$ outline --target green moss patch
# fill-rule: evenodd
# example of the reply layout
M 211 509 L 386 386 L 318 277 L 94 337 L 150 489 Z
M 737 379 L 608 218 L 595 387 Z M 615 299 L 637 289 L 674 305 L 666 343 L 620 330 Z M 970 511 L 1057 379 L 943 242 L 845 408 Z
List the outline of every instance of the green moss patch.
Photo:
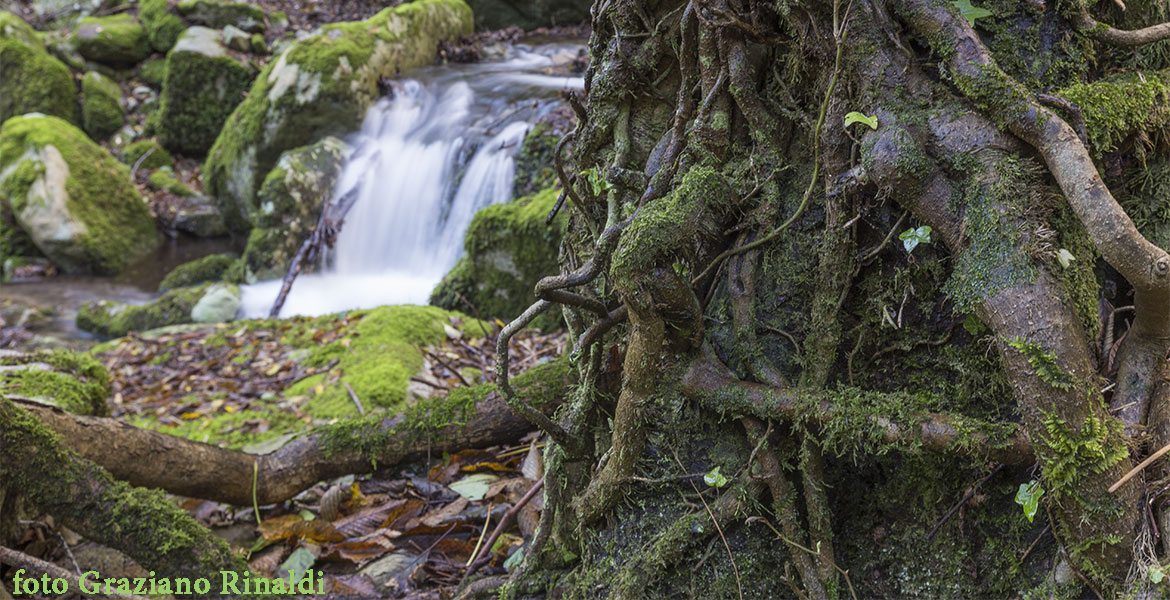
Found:
M 150 44 L 154 50 L 164 53 L 171 49 L 186 26 L 179 17 L 169 11 L 166 0 L 140 0 L 138 15 L 145 27 Z
M 115 66 L 132 65 L 145 59 L 151 53 L 151 46 L 145 29 L 133 16 L 125 13 L 102 17 L 87 17 L 82 19 L 74 35 L 73 39 L 79 53 L 87 59 Z
M 1135 131 L 1163 128 L 1170 123 L 1170 90 L 1164 78 L 1157 74 L 1125 73 L 1089 83 L 1079 83 L 1059 91 L 1059 95 L 1073 102 L 1081 109 L 1093 148 L 1099 154 L 1111 152 L 1127 137 Z
M 138 168 L 150 170 L 166 167 L 174 167 L 174 158 L 156 140 L 140 140 L 127 145 L 123 151 L 123 159 L 126 164 L 132 166 L 141 158 L 149 152 L 150 154 L 138 164 Z
M 201 156 L 210 148 L 233 109 L 241 102 L 253 76 L 252 68 L 226 53 L 219 41 L 217 31 L 194 26 L 186 31 L 167 55 L 166 72 L 161 99 L 158 136 L 161 143 L 170 150 L 192 156 Z
M 160 284 L 160 290 L 165 290 L 220 280 L 224 273 L 237 261 L 232 256 L 221 254 L 208 256 L 185 263 L 176 267 L 166 275 Z
M 122 127 L 124 115 L 121 103 L 121 90 L 114 81 L 96 72 L 90 71 L 82 78 L 82 92 L 83 96 L 82 115 L 84 129 L 94 140 L 105 140 Z
M 76 86 L 67 67 L 47 52 L 31 28 L 16 16 L 6 11 L 0 11 L 0 62 L 4 71 L 0 81 L 0 124 L 14 116 L 34 112 L 60 117 L 72 123 L 80 123 Z
M 110 414 L 107 402 L 111 389 L 109 375 L 103 366 L 90 355 L 61 350 L 29 353 L 0 354 L 0 394 L 24 398 L 53 405 L 76 414 L 102 416 Z

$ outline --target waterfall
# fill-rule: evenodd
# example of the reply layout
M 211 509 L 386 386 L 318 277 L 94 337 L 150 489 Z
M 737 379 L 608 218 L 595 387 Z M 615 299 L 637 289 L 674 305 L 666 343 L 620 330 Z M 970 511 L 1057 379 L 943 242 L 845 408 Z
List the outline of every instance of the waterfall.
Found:
M 511 200 L 515 156 L 532 122 L 556 105 L 552 98 L 559 89 L 583 87 L 581 78 L 550 76 L 538 72 L 554 64 L 550 55 L 563 47 L 542 47 L 533 51 L 517 45 L 506 60 L 470 65 L 435 67 L 412 73 L 413 78 L 394 83 L 392 97 L 382 99 L 368 111 L 360 131 L 349 140 L 353 149 L 343 169 L 332 202 L 352 192 L 358 198 L 348 214 L 333 250 L 326 252 L 322 271 L 298 277 L 280 315 L 315 315 L 387 304 L 425 304 L 431 291 L 462 254 L 462 238 L 475 213 L 488 205 Z M 266 317 L 282 282 L 270 281 L 243 286 L 241 312 L 244 317 Z

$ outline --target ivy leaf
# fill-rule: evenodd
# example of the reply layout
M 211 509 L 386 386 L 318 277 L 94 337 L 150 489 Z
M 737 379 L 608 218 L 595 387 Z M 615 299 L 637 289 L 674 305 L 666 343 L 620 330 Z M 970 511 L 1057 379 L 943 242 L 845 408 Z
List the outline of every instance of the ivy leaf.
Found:
M 1147 573 L 1150 582 L 1154 584 L 1158 584 L 1162 582 L 1165 577 L 1165 570 L 1159 565 L 1150 568 Z
M 1028 483 L 1021 483 L 1015 497 L 1015 502 L 1021 505 L 1025 516 L 1029 522 L 1032 522 L 1037 511 L 1040 497 L 1044 494 L 1044 490 L 1041 485 L 1037 480 L 1033 480 Z
M 899 235 L 899 239 L 902 240 L 905 250 L 910 253 L 921 243 L 931 243 L 931 227 L 926 225 L 916 228 L 912 228 L 905 231 Z
M 1058 261 L 1063 268 L 1067 269 L 1074 260 L 1075 262 L 1075 256 L 1069 251 L 1067 249 L 1061 248 L 1056 255 Z
M 981 321 L 973 314 L 971 315 L 967 315 L 963 323 L 963 326 L 966 331 L 973 336 L 978 336 L 983 331 L 984 327 Z
M 871 129 L 876 130 L 878 125 L 878 121 L 876 116 L 868 116 L 856 111 L 853 111 L 846 114 L 844 118 L 844 125 L 847 129 L 851 124 L 858 123 L 862 123 L 870 127 Z
M 972 5 L 970 0 L 954 0 L 953 3 L 958 9 L 961 15 L 965 17 L 973 28 L 977 19 L 993 16 L 993 12 Z
M 720 473 L 720 467 L 717 466 L 704 476 L 704 481 L 708 486 L 720 488 L 726 485 L 728 481 L 724 475 Z

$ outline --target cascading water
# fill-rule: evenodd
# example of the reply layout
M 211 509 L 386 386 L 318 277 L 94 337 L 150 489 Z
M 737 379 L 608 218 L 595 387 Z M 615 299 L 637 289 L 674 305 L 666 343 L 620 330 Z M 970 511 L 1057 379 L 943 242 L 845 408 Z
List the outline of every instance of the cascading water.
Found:
M 554 57 L 576 54 L 564 46 L 544 46 L 533 50 L 515 45 L 506 60 L 470 65 L 431 68 L 412 73 L 415 78 L 395 83 L 392 97 L 379 101 L 366 115 L 361 131 L 350 140 L 353 149 L 340 178 L 333 201 L 355 192 L 358 198 L 347 215 L 333 251 L 326 253 L 322 272 L 297 277 L 280 316 L 321 314 L 388 304 L 425 303 L 432 289 L 462 253 L 462 238 L 476 210 L 511 199 L 515 155 L 531 123 L 557 104 L 551 98 L 561 89 L 583 87 L 581 78 L 544 75 L 539 72 L 554 65 Z M 266 317 L 282 282 L 269 281 L 243 287 L 241 312 L 244 317 Z

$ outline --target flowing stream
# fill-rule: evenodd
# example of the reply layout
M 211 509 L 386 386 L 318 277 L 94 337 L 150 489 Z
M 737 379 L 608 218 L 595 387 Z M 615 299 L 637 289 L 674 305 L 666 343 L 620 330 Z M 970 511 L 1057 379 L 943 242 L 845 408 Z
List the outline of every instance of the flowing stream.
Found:
M 505 60 L 471 65 L 436 67 L 413 72 L 412 78 L 395 82 L 391 97 L 381 100 L 368 112 L 360 132 L 350 139 L 353 150 L 340 177 L 333 201 L 352 192 L 357 194 L 333 249 L 326 253 L 321 273 L 298 276 L 280 315 L 314 315 L 387 304 L 426 303 L 432 289 L 462 254 L 462 237 L 476 211 L 489 205 L 512 200 L 514 157 L 533 121 L 558 104 L 554 98 L 560 90 L 582 87 L 581 78 L 541 74 L 557 61 L 576 54 L 574 48 L 550 44 L 533 49 L 514 45 Z M 246 318 L 267 316 L 281 285 L 280 280 L 244 286 L 241 311 Z

